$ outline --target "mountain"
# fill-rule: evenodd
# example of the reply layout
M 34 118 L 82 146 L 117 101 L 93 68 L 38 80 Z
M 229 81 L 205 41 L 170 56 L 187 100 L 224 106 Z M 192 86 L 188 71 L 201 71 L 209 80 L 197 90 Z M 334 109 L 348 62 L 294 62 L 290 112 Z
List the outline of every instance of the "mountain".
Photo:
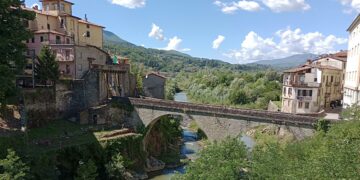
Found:
M 132 64 L 136 66 L 143 64 L 147 70 L 152 71 L 158 71 L 172 73 L 176 73 L 181 71 L 190 72 L 195 72 L 200 69 L 211 68 L 224 68 L 239 71 L 253 71 L 261 69 L 268 69 L 268 66 L 264 65 L 257 64 L 241 65 L 234 65 L 220 60 L 201 58 L 193 57 L 187 54 L 180 52 L 172 50 L 169 51 L 149 48 L 147 48 L 133 44 L 119 37 L 115 34 L 109 31 L 104 31 L 104 47 L 105 49 L 129 58 Z
M 267 60 L 258 61 L 254 63 L 250 63 L 252 64 L 265 65 L 270 66 L 277 69 L 282 69 L 291 68 L 299 66 L 303 64 L 309 59 L 313 59 L 317 57 L 317 55 L 313 54 L 297 54 L 299 55 L 295 55 L 284 58 L 279 59 Z

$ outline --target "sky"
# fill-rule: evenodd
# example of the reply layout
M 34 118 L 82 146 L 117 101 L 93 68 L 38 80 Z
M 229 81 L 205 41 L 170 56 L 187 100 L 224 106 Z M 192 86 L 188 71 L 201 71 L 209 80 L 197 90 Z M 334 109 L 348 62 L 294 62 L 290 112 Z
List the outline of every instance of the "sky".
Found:
M 113 32 L 123 39 L 135 44 L 150 48 L 180 51 L 198 57 L 223 60 L 232 63 L 247 63 L 259 60 L 265 60 L 281 58 L 296 54 L 307 53 L 321 54 L 334 52 L 347 49 L 348 32 L 346 30 L 360 11 L 360 0 L 68 0 L 74 3 L 73 14 L 83 18 L 86 13 L 89 21 L 105 26 L 107 30 Z M 31 6 L 36 3 L 40 4 L 39 0 L 26 0 L 26 5 Z

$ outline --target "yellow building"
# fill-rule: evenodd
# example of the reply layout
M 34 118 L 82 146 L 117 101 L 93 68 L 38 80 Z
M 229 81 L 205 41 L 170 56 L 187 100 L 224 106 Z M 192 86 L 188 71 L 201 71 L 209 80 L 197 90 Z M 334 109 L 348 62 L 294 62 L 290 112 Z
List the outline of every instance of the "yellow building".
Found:
M 29 52 L 34 51 L 37 56 L 40 52 L 41 48 L 45 45 L 48 45 L 56 55 L 59 66 L 60 73 L 63 78 L 77 79 L 76 63 L 77 59 L 81 60 L 81 58 L 76 57 L 75 48 L 77 46 L 94 46 L 101 49 L 103 48 L 103 26 L 102 26 L 89 22 L 87 18 L 82 19 L 73 15 L 72 7 L 74 3 L 64 0 L 40 0 L 43 8 L 39 10 L 39 7 L 27 8 L 27 10 L 35 12 L 36 16 L 35 20 L 29 22 L 28 27 L 34 34 L 34 37 L 26 42 Z

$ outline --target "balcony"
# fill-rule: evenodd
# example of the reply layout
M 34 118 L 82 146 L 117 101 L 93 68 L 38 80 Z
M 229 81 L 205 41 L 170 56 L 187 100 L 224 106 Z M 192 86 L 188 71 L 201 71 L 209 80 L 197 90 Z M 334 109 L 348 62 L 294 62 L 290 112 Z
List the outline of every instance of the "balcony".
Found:
M 74 61 L 75 57 L 74 59 L 74 55 L 71 55 L 67 56 L 63 54 L 57 53 L 56 56 L 56 60 L 61 62 L 65 62 Z
M 312 97 L 310 96 L 299 96 L 298 95 L 297 100 L 304 101 L 311 101 L 312 99 Z
M 74 42 L 72 40 L 68 41 L 58 40 L 50 40 L 42 42 L 45 44 L 52 45 L 74 45 Z

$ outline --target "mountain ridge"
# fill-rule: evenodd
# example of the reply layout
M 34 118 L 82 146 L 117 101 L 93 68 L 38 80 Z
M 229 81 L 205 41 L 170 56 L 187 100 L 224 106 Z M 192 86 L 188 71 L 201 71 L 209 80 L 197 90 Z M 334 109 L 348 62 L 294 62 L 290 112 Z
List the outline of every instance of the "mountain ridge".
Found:
M 136 63 L 141 63 L 155 71 L 162 71 L 179 72 L 183 70 L 186 71 L 195 71 L 199 69 L 207 67 L 216 68 L 227 68 L 235 70 L 246 70 L 267 69 L 271 68 L 278 69 L 282 69 L 294 67 L 298 66 L 306 62 L 307 59 L 317 56 L 313 54 L 303 54 L 295 55 L 281 59 L 267 60 L 258 61 L 253 63 L 245 64 L 233 64 L 220 60 L 195 57 L 178 51 L 172 50 L 169 51 L 160 49 L 148 48 L 141 46 L 136 45 L 125 40 L 121 38 L 114 33 L 113 32 L 104 30 L 104 47 L 109 50 L 120 54 L 129 58 Z

